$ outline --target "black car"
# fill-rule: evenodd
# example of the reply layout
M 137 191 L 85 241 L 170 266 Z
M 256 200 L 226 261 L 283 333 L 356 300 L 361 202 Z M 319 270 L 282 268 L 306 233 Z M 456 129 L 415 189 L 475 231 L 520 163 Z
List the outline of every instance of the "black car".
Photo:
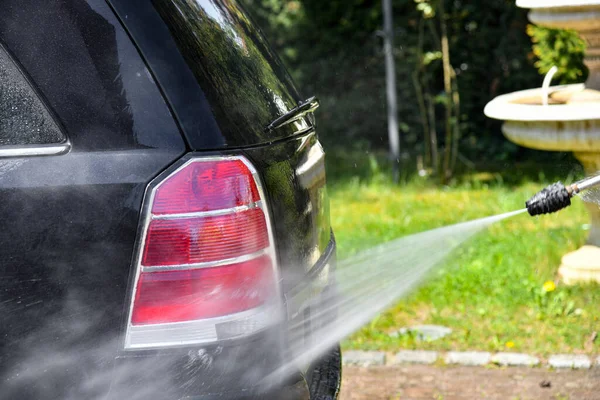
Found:
M 262 398 L 285 399 L 336 399 L 341 377 L 339 346 L 315 359 L 300 356 L 321 338 L 311 335 L 311 304 L 334 289 L 335 243 L 330 227 L 323 152 L 315 131 L 316 99 L 299 96 L 285 70 L 245 12 L 234 0 L 0 0 L 0 379 L 0 399 L 225 399 Z

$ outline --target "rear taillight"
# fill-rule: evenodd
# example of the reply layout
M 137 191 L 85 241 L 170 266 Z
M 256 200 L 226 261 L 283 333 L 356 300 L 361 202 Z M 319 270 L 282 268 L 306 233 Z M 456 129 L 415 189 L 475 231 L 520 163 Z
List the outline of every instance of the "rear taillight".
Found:
M 153 184 L 147 194 L 143 229 L 138 249 L 135 277 L 125 348 L 151 348 L 216 342 L 250 335 L 264 329 L 277 318 L 279 307 L 277 269 L 272 232 L 264 198 L 256 171 L 244 157 L 224 157 L 192 158 L 157 184 Z

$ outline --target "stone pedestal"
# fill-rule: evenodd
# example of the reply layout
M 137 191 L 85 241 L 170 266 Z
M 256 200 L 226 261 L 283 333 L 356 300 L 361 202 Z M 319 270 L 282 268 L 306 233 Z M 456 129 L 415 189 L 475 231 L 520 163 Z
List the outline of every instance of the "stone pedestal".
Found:
M 591 223 L 590 232 L 588 237 L 587 244 L 600 247 L 600 205 L 596 203 L 587 202 L 585 203 L 591 217 Z M 574 155 L 582 164 L 587 175 L 597 174 L 600 170 L 600 153 L 592 152 L 575 152 Z M 600 267 L 600 258 L 598 258 L 597 262 Z
M 579 31 L 580 36 L 586 41 L 587 47 L 584 62 L 589 70 L 589 75 L 586 83 L 586 87 L 591 89 L 600 90 L 600 29 L 594 29 L 588 30 Z
M 586 245 L 573 252 L 568 253 L 562 257 L 562 262 L 558 272 L 563 282 L 569 285 L 584 282 L 596 282 L 600 283 L 600 248 L 595 246 Z
M 591 218 L 590 232 L 587 240 L 587 244 L 575 251 L 568 253 L 562 257 L 561 265 L 558 272 L 562 279 L 567 284 L 574 284 L 580 282 L 586 282 L 595 281 L 600 283 L 600 206 L 595 203 L 585 202 Z M 600 171 L 600 153 L 592 152 L 575 152 L 574 154 L 578 160 L 582 163 L 587 174 L 591 175 Z

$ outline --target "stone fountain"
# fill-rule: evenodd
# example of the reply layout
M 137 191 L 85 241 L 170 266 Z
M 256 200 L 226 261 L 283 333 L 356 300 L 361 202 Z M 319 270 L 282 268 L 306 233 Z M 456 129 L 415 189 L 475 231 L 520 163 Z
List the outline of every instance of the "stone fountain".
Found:
M 520 91 L 497 97 L 486 106 L 484 112 L 488 117 L 505 121 L 502 128 L 504 135 L 513 142 L 525 147 L 542 150 L 557 151 L 571 151 L 582 164 L 587 173 L 594 174 L 600 170 L 600 0 L 517 0 L 517 6 L 531 9 L 529 16 L 530 22 L 547 27 L 576 30 L 587 43 L 587 49 L 584 61 L 589 70 L 589 77 L 585 84 L 549 86 L 552 73 L 548 75 L 542 88 Z M 600 207 L 596 204 L 586 202 L 591 218 L 591 228 L 587 244 L 578 250 L 563 256 L 559 274 L 566 284 L 588 281 L 596 281 L 600 283 Z

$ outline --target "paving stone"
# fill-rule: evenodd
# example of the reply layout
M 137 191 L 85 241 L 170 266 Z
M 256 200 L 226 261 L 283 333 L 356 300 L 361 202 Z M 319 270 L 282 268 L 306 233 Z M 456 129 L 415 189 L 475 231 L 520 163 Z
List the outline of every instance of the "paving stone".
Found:
M 401 351 L 396 354 L 393 361 L 394 364 L 434 364 L 438 357 L 438 353 L 434 351 L 416 351 L 404 350 L 406 351 Z
M 529 356 L 531 355 L 520 353 L 502 352 L 496 354 L 491 358 L 491 362 L 503 366 L 532 366 L 539 365 L 540 361 L 537 357 Z
M 473 351 L 471 352 L 448 352 L 445 357 L 445 362 L 448 364 L 457 364 L 467 366 L 476 366 L 485 365 L 489 363 L 491 356 L 490 352 L 479 352 Z
M 587 356 L 583 355 L 559 354 L 559 355 L 551 355 L 548 362 L 551 367 L 558 368 L 566 368 L 583 369 L 587 369 L 591 367 L 591 361 Z
M 378 351 L 347 351 L 342 353 L 342 360 L 344 364 L 350 365 L 367 366 L 380 365 L 384 365 L 385 361 L 385 353 Z
M 596 360 L 595 365 L 596 367 L 600 367 L 600 356 L 598 356 L 598 358 Z
M 427 341 L 433 341 L 442 338 L 451 334 L 452 333 L 452 329 L 443 326 L 435 325 L 418 325 L 406 328 L 402 328 L 390 334 L 390 336 L 395 337 L 408 334 L 409 333 L 413 334 L 418 340 Z

